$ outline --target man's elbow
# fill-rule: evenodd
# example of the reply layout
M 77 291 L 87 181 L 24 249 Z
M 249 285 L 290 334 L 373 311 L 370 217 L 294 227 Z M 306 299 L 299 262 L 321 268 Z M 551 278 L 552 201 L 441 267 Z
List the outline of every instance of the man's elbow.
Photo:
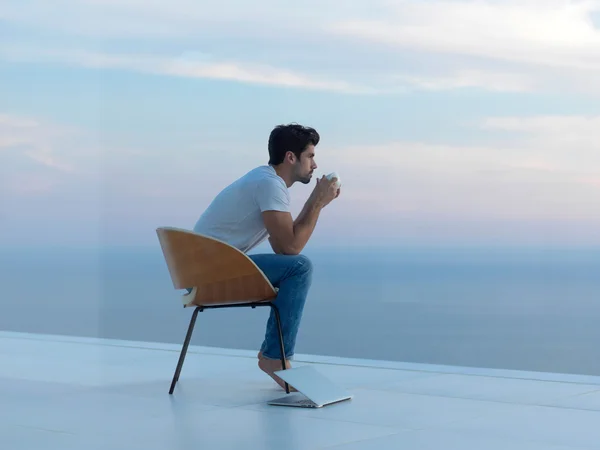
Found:
M 281 254 L 286 255 L 298 255 L 301 253 L 301 249 L 300 249 L 296 246 L 292 244 L 283 244 L 278 247 L 278 251 L 275 252 Z
M 271 237 L 269 237 L 269 241 L 272 249 L 275 254 L 286 255 L 293 255 L 298 254 L 297 248 L 296 250 L 293 245 L 287 244 L 282 243 L 277 241 Z
M 274 250 L 275 254 L 288 255 L 296 255 L 300 254 L 300 251 L 296 248 L 289 246 L 282 246 L 275 249 Z

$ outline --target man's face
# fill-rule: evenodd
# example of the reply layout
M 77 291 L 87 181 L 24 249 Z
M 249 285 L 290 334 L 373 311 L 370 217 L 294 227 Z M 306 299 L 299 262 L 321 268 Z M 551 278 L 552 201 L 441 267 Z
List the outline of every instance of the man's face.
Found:
M 297 158 L 294 167 L 294 171 L 295 179 L 305 184 L 309 183 L 312 177 L 314 171 L 317 167 L 317 164 L 315 162 L 315 147 L 311 143 L 305 150 L 301 155 L 299 160 Z

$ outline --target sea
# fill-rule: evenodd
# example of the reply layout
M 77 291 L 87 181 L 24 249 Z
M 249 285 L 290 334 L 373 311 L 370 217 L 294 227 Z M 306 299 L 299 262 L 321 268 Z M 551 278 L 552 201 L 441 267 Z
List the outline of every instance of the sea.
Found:
M 600 375 L 600 249 L 460 248 L 399 248 L 390 249 L 314 249 L 304 253 L 313 261 L 315 272 L 297 341 L 296 353 L 463 366 L 593 375 Z M 179 290 L 174 290 L 160 248 L 130 247 L 94 249 L 9 249 L 0 253 L 0 330 L 174 343 L 182 343 L 193 309 L 182 307 Z M 199 315 L 192 342 L 196 345 L 258 350 L 263 338 L 268 309 L 249 309 L 208 310 Z

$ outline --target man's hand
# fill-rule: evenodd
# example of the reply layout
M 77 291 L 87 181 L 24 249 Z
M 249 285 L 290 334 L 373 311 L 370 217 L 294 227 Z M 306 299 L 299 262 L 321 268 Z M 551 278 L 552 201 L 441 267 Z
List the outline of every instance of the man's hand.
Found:
M 337 178 L 332 178 L 330 181 L 325 175 L 321 179 L 317 179 L 315 187 L 308 201 L 311 201 L 321 208 L 323 208 L 329 204 L 330 202 L 338 197 L 340 193 L 340 188 L 336 187 Z

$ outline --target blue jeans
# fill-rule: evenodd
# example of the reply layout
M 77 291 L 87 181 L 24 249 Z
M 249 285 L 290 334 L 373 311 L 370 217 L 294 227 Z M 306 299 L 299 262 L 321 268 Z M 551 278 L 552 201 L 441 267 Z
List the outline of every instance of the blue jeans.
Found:
M 279 311 L 286 355 L 286 359 L 292 359 L 296 343 L 296 338 L 299 328 L 308 292 L 312 282 L 313 267 L 311 261 L 303 255 L 256 254 L 248 255 L 263 272 L 273 286 L 279 289 L 277 297 L 273 302 Z M 261 349 L 263 356 L 269 359 L 281 359 L 281 353 L 279 343 L 279 336 L 274 313 L 272 309 L 267 323 L 265 337 Z

